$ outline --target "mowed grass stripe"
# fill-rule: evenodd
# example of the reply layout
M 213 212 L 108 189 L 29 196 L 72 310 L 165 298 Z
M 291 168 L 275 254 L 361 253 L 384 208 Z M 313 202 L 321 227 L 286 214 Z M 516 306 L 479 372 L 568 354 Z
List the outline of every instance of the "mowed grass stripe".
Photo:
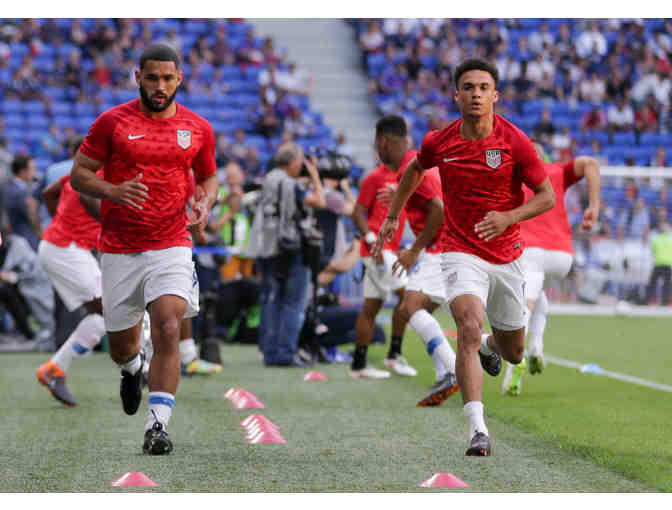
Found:
M 304 369 L 263 369 L 254 346 L 224 346 L 222 350 L 226 370 L 219 377 L 183 379 L 169 431 L 177 448 L 169 457 L 147 457 L 140 452 L 147 397 L 136 417 L 124 416 L 118 397 L 118 371 L 104 353 L 75 361 L 68 381 L 80 405 L 70 410 L 60 405 L 34 380 L 34 369 L 45 359 L 43 354 L 17 354 L 0 356 L 3 390 L 0 400 L 4 413 L 1 449 L 9 460 L 0 466 L 0 491 L 195 491 L 216 492 L 389 491 L 428 491 L 416 486 L 437 471 L 451 472 L 471 485 L 464 491 L 645 491 L 648 486 L 633 481 L 494 419 L 488 408 L 488 423 L 495 442 L 495 456 L 487 459 L 465 458 L 466 437 L 460 398 L 452 398 L 439 409 L 414 407 L 433 377 L 425 354 L 422 378 L 394 378 L 383 381 L 356 381 L 349 378 L 346 365 L 322 365 L 318 368 L 328 376 L 328 382 L 303 382 Z M 263 414 L 278 425 L 288 444 L 248 445 L 240 422 L 250 414 Z M 257 395 L 268 407 L 261 410 L 236 410 L 221 395 L 231 387 L 241 387 Z M 158 489 L 119 489 L 106 485 L 128 471 L 141 471 L 161 485 Z M 370 360 L 380 367 L 385 348 L 372 347 Z M 412 357 L 423 347 L 409 338 L 405 350 Z

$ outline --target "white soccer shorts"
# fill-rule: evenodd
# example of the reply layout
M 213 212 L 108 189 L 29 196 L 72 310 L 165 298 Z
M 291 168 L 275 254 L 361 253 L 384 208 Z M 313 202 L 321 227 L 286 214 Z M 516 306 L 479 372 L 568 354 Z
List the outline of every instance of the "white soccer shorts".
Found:
M 531 247 L 525 249 L 521 258 L 527 282 L 526 291 L 526 298 L 536 301 L 539 297 L 543 289 L 547 289 L 552 287 L 565 278 L 570 271 L 573 259 L 572 254 L 562 251 L 552 250 L 548 250 L 536 247 Z
M 365 257 L 361 260 L 365 268 L 365 272 L 363 286 L 363 298 L 387 300 L 389 294 L 405 287 L 408 281 L 408 277 L 405 273 L 401 276 L 395 276 L 392 272 L 392 267 L 397 259 L 396 255 L 390 250 L 384 250 L 383 253 L 384 264 L 379 267 L 376 262 L 372 257 Z
M 521 257 L 507 264 L 493 264 L 471 254 L 456 252 L 443 252 L 441 261 L 443 276 L 446 286 L 446 299 L 449 304 L 457 297 L 463 295 L 475 295 L 482 301 L 487 317 L 492 327 L 504 331 L 514 331 L 522 328 L 526 325 L 525 314 L 525 280 L 522 265 Z
M 139 323 L 148 305 L 163 295 L 176 295 L 187 301 L 187 310 L 183 318 L 193 317 L 199 313 L 199 286 L 194 264 L 192 260 L 192 250 L 187 247 L 172 247 L 172 248 L 134 253 L 104 253 L 101 259 L 104 317 L 107 331 L 122 331 Z
M 54 288 L 63 301 L 67 309 L 71 311 L 96 298 L 100 298 L 102 294 L 101 272 L 99 263 L 90 251 L 80 248 L 73 242 L 67 247 L 60 247 L 42 239 L 38 246 L 38 252 L 39 262 L 47 274 Z
M 441 253 L 428 253 L 423 250 L 420 254 L 416 262 L 410 270 L 408 277 L 408 283 L 405 290 L 421 292 L 435 303 L 441 305 L 445 304 L 447 300 L 446 283 L 443 277 L 441 262 L 442 258 Z

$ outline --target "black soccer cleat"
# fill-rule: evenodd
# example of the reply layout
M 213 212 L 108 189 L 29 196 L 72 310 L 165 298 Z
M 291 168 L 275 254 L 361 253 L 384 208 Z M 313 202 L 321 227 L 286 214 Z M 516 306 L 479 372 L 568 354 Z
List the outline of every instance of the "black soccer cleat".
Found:
M 500 374 L 502 367 L 502 361 L 500 355 L 494 352 L 489 355 L 482 354 L 479 349 L 478 352 L 481 364 L 484 370 L 490 375 L 494 377 L 498 376 Z
M 137 411 L 140 405 L 142 398 L 142 383 L 143 379 L 142 364 L 141 367 L 134 376 L 122 368 L 121 373 L 120 394 L 124 411 L 127 415 L 134 415 Z M 144 352 L 140 353 L 142 363 L 144 364 Z
M 167 434 L 163 426 L 160 422 L 156 421 L 151 428 L 146 431 L 144 437 L 143 452 L 150 455 L 165 455 L 170 453 L 173 449 L 173 445 Z
M 490 456 L 491 452 L 491 447 L 489 437 L 483 433 L 477 431 L 471 440 L 470 445 L 466 452 L 465 456 Z

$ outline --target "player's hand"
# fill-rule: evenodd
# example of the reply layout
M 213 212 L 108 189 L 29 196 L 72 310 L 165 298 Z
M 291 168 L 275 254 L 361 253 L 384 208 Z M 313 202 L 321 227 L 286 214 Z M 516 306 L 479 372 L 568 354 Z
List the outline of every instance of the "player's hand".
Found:
M 408 274 L 411 268 L 417 260 L 419 253 L 412 249 L 403 249 L 398 252 L 397 259 L 393 265 L 392 271 L 395 276 L 402 277 L 404 270 Z
M 139 173 L 132 179 L 121 183 L 115 187 L 113 197 L 111 198 L 114 202 L 141 210 L 143 208 L 142 205 L 148 198 L 148 187 L 141 182 L 142 177 L 142 173 Z
M 187 228 L 193 235 L 198 234 L 204 230 L 207 224 L 209 217 L 208 196 L 201 186 L 197 185 L 193 196 L 189 198 L 189 205 L 191 209 L 188 214 L 189 223 L 188 223 Z
M 384 222 L 379 231 L 377 239 L 375 244 L 371 250 L 373 256 L 375 256 L 382 253 L 383 247 L 386 241 L 391 241 L 395 234 L 398 228 L 399 224 L 398 218 L 392 219 L 387 217 Z
M 490 211 L 484 216 L 483 220 L 475 225 L 474 229 L 480 239 L 488 241 L 502 234 L 512 223 L 510 216 L 507 212 Z
M 588 207 L 584 213 L 582 224 L 582 228 L 587 231 L 591 230 L 595 224 L 598 218 L 599 214 L 599 207 Z
M 395 190 L 392 186 L 388 184 L 378 189 L 376 195 L 376 201 L 380 202 L 384 205 L 388 205 L 391 204 L 392 200 Z

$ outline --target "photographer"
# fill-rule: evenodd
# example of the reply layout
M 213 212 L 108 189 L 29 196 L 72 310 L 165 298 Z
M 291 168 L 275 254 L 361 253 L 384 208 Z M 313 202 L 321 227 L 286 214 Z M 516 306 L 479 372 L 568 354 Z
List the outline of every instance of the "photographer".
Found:
M 312 216 L 310 208 L 324 208 L 326 204 L 325 196 L 315 163 L 304 159 L 303 150 L 294 143 L 286 143 L 279 148 L 274 160 L 276 167 L 265 176 L 262 184 L 261 195 L 250 234 L 248 249 L 250 255 L 259 260 L 261 279 L 261 317 L 259 333 L 259 345 L 266 366 L 301 366 L 305 365 L 296 357 L 298 338 L 303 324 L 308 296 L 309 267 L 305 266 L 303 244 L 311 227 Z M 297 180 L 304 164 L 310 176 L 312 189 L 308 190 Z

